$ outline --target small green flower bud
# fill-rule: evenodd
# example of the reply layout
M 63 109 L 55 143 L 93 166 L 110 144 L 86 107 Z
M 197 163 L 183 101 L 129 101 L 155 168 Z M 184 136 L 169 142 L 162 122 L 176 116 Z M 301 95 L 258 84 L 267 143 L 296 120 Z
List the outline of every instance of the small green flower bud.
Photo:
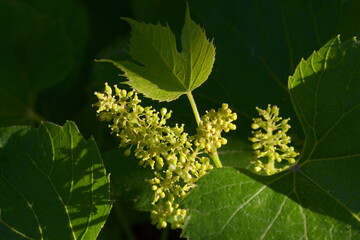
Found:
M 251 137 L 248 139 L 252 142 L 256 142 L 260 140 L 256 137 Z
M 168 112 L 165 116 L 165 119 L 170 119 L 171 117 L 172 111 Z
M 182 164 L 185 164 L 186 163 L 186 159 L 182 154 L 179 159 Z
M 274 105 L 271 110 L 271 114 L 275 115 L 273 116 L 278 116 L 279 114 L 279 108 L 278 107 Z
M 145 109 L 141 106 L 139 106 L 137 110 L 138 110 L 139 113 L 142 113 L 144 110 Z
M 256 172 L 260 172 L 262 169 L 263 168 L 256 166 L 258 167 L 254 167 L 254 171 Z
M 291 158 L 289 160 L 288 158 L 288 162 L 291 164 L 294 164 L 296 162 L 295 159 Z
M 166 108 L 162 108 L 160 112 L 162 116 L 165 116 L 167 112 L 167 109 Z
M 167 226 L 167 222 L 163 220 L 164 221 L 162 221 L 157 224 L 157 228 L 160 229 L 168 227 Z
M 129 93 L 128 91 L 127 97 L 129 97 L 129 98 L 133 96 L 134 92 L 135 91 L 130 91 Z
M 112 95 L 112 90 L 110 86 L 109 86 L 107 82 L 105 84 L 105 93 L 109 95 Z
M 259 142 L 255 143 L 252 145 L 252 148 L 256 150 L 256 149 L 260 149 L 262 146 L 263 145 Z
M 163 192 L 161 192 L 160 195 L 161 198 L 165 198 L 165 193 Z
M 124 155 L 128 157 L 129 155 L 130 157 L 131 152 L 131 148 L 129 148 L 125 150 Z
M 103 98 L 103 94 L 96 92 L 93 94 L 100 100 L 104 99 Z
M 237 114 L 235 113 L 233 113 L 230 118 L 232 118 L 230 119 L 234 121 L 237 120 Z
M 127 95 L 127 91 L 123 89 L 122 91 L 121 89 L 121 94 L 120 92 L 121 97 L 126 97 Z

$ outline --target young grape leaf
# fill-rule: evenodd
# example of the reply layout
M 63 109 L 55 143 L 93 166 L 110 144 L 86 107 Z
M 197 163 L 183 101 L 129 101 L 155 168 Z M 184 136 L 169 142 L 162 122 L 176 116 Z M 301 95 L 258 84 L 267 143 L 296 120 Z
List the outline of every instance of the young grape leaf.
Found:
M 239 172 L 229 168 L 219 169 L 211 172 L 198 181 L 197 186 L 185 199 L 184 204 L 189 210 L 189 217 L 184 229 L 183 235 L 192 239 L 329 239 L 360 239 L 360 187 L 360 176 L 357 171 L 360 167 L 360 147 L 358 139 L 360 128 L 358 121 L 360 117 L 360 42 L 354 39 L 341 43 L 339 36 L 329 42 L 307 59 L 300 62 L 293 76 L 289 78 L 289 88 L 294 107 L 305 132 L 306 140 L 299 162 L 290 170 L 268 177 L 258 176 L 244 169 Z
M 128 79 L 127 83 L 135 89 L 150 98 L 161 101 L 171 101 L 177 98 L 181 95 L 190 92 L 201 85 L 208 77 L 211 72 L 215 57 L 215 48 L 212 42 L 207 39 L 204 30 L 191 20 L 188 8 L 187 8 L 181 39 L 182 49 L 179 53 L 176 43 L 176 38 L 168 26 L 156 25 L 140 23 L 128 18 L 124 19 L 131 25 L 132 30 L 130 48 L 130 54 L 134 61 L 124 61 L 102 60 L 101 61 L 112 63 L 123 71 Z
M 74 123 L 68 122 L 62 127 L 49 123 L 42 123 L 38 129 L 27 127 L 10 127 L 0 129 L 0 235 L 5 239 L 95 239 L 103 226 L 111 208 L 109 176 L 106 172 L 94 139 L 84 140 Z

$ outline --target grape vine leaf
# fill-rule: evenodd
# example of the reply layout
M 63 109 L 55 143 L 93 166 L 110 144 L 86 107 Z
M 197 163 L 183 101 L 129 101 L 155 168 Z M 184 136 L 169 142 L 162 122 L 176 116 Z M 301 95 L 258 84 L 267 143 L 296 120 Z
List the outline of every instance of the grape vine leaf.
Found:
M 360 35 L 360 1 L 355 0 L 343 1 L 319 1 L 297 0 L 288 1 L 284 0 L 274 1 L 242 0 L 194 0 L 189 2 L 190 8 L 193 14 L 199 22 L 214 38 L 217 55 L 212 74 L 204 85 L 194 93 L 198 107 L 208 106 L 209 102 L 220 104 L 227 102 L 238 113 L 237 128 L 244 133 L 239 135 L 247 139 L 250 133 L 249 125 L 252 117 L 257 114 L 255 106 L 264 108 L 270 103 L 279 106 L 283 115 L 291 118 L 292 132 L 299 138 L 303 139 L 300 123 L 298 122 L 288 94 L 287 84 L 288 76 L 293 73 L 297 64 L 303 56 L 309 56 L 315 49 L 319 49 L 329 40 L 340 34 L 346 39 Z
M 336 37 L 330 41 L 306 60 L 302 60 L 289 80 L 290 96 L 305 133 L 306 139 L 299 161 L 292 169 L 269 177 L 258 176 L 244 169 L 237 170 L 230 168 L 218 169 L 209 173 L 197 182 L 197 186 L 185 199 L 183 203 L 189 210 L 189 216 L 182 235 L 194 239 L 337 239 L 360 239 L 360 176 L 357 172 L 360 168 L 360 147 L 358 139 L 360 128 L 358 121 L 360 117 L 360 42 L 354 39 L 341 43 L 340 38 Z
M 111 208 L 109 176 L 106 172 L 94 139 L 85 140 L 81 135 L 73 122 L 68 122 L 62 127 L 49 123 L 42 123 L 37 129 L 29 127 L 9 127 L 0 129 L 0 236 L 4 239 L 95 239 L 106 220 Z
M 132 57 L 134 61 L 125 61 L 101 60 L 100 61 L 112 63 L 123 71 L 128 80 L 126 83 L 149 98 L 161 101 L 171 101 L 186 93 L 190 92 L 201 85 L 208 77 L 211 72 L 215 59 L 215 48 L 212 42 L 208 40 L 204 30 L 194 22 L 190 18 L 189 10 L 187 9 L 185 17 L 185 23 L 183 28 L 181 37 L 182 51 L 179 53 L 176 43 L 176 38 L 168 26 L 140 23 L 131 19 L 125 18 L 132 28 L 129 53 Z

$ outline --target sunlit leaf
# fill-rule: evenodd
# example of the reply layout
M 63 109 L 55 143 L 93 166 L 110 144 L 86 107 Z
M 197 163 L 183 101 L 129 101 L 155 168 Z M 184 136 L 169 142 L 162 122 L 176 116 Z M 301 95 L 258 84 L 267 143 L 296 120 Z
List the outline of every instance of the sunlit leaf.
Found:
M 106 172 L 95 142 L 92 138 L 85 142 L 74 123 L 68 122 L 62 127 L 49 123 L 42 123 L 38 129 L 27 127 L 12 127 L 0 129 L 0 236 L 5 239 L 95 239 L 105 222 L 111 208 L 109 176 Z
M 188 9 L 185 18 L 185 24 L 182 31 L 181 42 L 181 52 L 179 52 L 175 36 L 168 26 L 156 25 L 140 23 L 128 18 L 125 19 L 130 25 L 132 29 L 131 38 L 130 53 L 134 61 L 124 61 L 102 60 L 103 61 L 111 62 L 123 71 L 128 80 L 126 83 L 149 98 L 161 101 L 171 101 L 177 98 L 181 95 L 190 92 L 201 85 L 208 77 L 211 72 L 215 57 L 215 46 L 206 37 L 204 30 L 191 20 Z

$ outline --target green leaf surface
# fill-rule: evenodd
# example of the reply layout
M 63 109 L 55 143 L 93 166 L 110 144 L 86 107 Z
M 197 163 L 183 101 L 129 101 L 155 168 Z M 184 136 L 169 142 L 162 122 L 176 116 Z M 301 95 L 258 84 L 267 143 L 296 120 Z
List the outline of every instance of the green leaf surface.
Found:
M 283 115 L 291 118 L 292 132 L 298 138 L 303 139 L 301 128 L 292 107 L 287 88 L 288 76 L 293 73 L 297 64 L 302 57 L 310 55 L 315 49 L 319 49 L 330 39 L 341 33 L 345 40 L 360 34 L 360 1 L 355 0 L 343 1 L 335 1 L 281 0 L 277 1 L 257 0 L 226 0 L 222 1 L 212 0 L 194 0 L 189 2 L 192 15 L 197 17 L 200 25 L 206 28 L 209 33 L 214 37 L 217 55 L 213 71 L 207 82 L 193 94 L 201 108 L 212 102 L 220 104 L 225 101 L 238 113 L 239 119 L 237 124 L 240 138 L 248 138 L 250 130 L 249 125 L 252 116 L 256 115 L 255 107 L 265 108 L 269 103 L 279 106 Z
M 342 204 L 351 211 L 355 213 L 360 213 L 360 176 L 357 171 L 360 167 L 360 145 L 357 140 L 360 133 L 360 127 L 358 121 L 360 114 L 360 42 L 354 39 L 340 43 L 340 36 L 329 42 L 317 52 L 313 53 L 309 59 L 300 62 L 293 76 L 289 78 L 289 86 L 292 102 L 302 124 L 306 138 L 300 161 L 301 170 L 320 186 L 327 190 Z
M 28 127 L 10 127 L 0 129 L 0 236 L 4 239 L 95 239 L 103 226 L 111 209 L 109 176 L 106 172 L 95 142 L 92 138 L 85 142 L 74 123 L 68 122 L 62 127 L 49 123 L 42 123 L 37 129 Z
M 223 165 L 224 166 L 239 168 L 252 169 L 254 165 L 250 163 L 250 158 L 253 157 L 253 149 L 251 148 L 251 144 L 248 142 L 244 142 L 234 137 L 229 137 L 231 138 L 226 138 L 228 139 L 228 143 L 220 148 L 218 150 L 218 154 L 220 158 Z
M 329 42 L 317 52 L 313 53 L 307 60 L 302 60 L 289 80 L 290 95 L 306 136 L 305 143 L 299 161 L 291 170 L 269 177 L 261 177 L 244 170 L 237 171 L 229 168 L 215 170 L 198 181 L 198 186 L 186 197 L 184 205 L 190 209 L 189 217 L 182 235 L 195 239 L 360 239 L 360 176 L 357 172 L 360 168 L 360 144 L 356 140 L 360 134 L 360 127 L 358 123 L 360 116 L 360 42 L 354 39 L 341 43 L 339 36 Z
M 128 79 L 127 83 L 135 89 L 142 93 L 147 97 L 161 101 L 171 101 L 177 98 L 181 95 L 190 92 L 201 85 L 208 77 L 211 72 L 215 57 L 215 46 L 206 37 L 204 30 L 191 20 L 188 9 L 185 18 L 185 23 L 182 31 L 181 42 L 181 52 L 179 52 L 176 43 L 176 38 L 168 26 L 156 25 L 141 23 L 126 18 L 125 20 L 131 25 L 132 31 L 131 35 L 130 54 L 134 61 L 124 61 L 102 60 L 103 61 L 111 62 L 123 71 Z
M 282 174 L 264 184 L 257 181 L 243 173 L 230 168 L 215 169 L 197 182 L 197 186 L 185 200 L 184 205 L 190 208 L 190 214 L 182 235 L 192 240 L 199 239 L 213 240 L 218 239 L 325 239 L 360 239 L 359 224 L 354 218 L 352 214 L 343 207 L 328 193 L 320 189 L 310 180 L 303 176 L 301 172 Z M 281 188 L 282 194 L 276 191 Z

